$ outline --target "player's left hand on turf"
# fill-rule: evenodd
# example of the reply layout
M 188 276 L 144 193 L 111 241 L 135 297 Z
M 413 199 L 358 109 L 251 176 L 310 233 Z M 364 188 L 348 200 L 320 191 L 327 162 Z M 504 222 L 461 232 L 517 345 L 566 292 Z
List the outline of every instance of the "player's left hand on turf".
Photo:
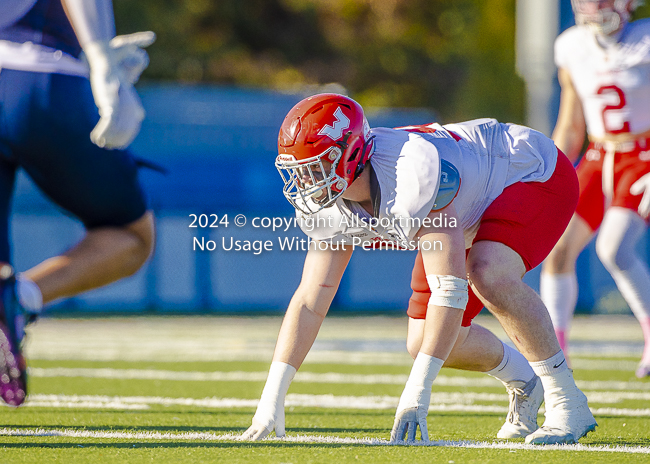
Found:
M 284 402 L 282 404 L 274 403 L 266 404 L 261 400 L 258 408 L 252 420 L 252 425 L 241 435 L 240 440 L 256 441 L 261 440 L 267 436 L 274 430 L 277 437 L 285 437 L 285 425 Z
M 421 440 L 425 443 L 429 441 L 427 423 L 427 410 L 419 407 L 411 407 L 397 412 L 391 434 L 390 442 L 396 442 L 400 441 L 413 442 L 416 440 L 416 432 L 418 427 L 420 428 Z
M 643 193 L 643 196 L 639 205 L 638 210 L 639 215 L 643 218 L 647 220 L 650 215 L 650 173 L 643 176 L 631 185 L 630 190 L 631 195 L 639 195 Z
M 422 442 L 429 442 L 428 436 L 427 419 L 431 393 L 431 386 L 410 382 L 407 383 L 399 401 L 391 434 L 391 442 L 396 442 L 400 441 L 413 442 L 416 440 L 416 431 L 419 426 Z
M 264 425 L 253 418 L 252 425 L 241 435 L 240 439 L 247 441 L 256 441 L 261 440 L 267 436 L 275 429 L 276 431 L 276 436 L 280 437 L 284 437 L 284 429 L 283 425 L 281 431 L 279 435 L 278 428 L 276 424 Z

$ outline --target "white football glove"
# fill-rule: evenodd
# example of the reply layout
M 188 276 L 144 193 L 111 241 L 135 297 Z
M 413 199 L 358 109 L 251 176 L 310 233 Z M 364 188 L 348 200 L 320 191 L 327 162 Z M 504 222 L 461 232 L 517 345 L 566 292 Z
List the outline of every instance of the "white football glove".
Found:
M 114 53 L 115 59 L 130 84 L 135 84 L 144 70 L 146 69 L 149 63 L 149 58 L 145 48 L 153 44 L 156 39 L 156 34 L 151 31 L 143 31 L 130 34 L 115 36 L 109 43 L 110 47 Z
M 252 425 L 240 436 L 240 440 L 249 440 L 254 441 L 261 440 L 275 430 L 276 437 L 284 437 L 285 433 L 285 418 L 284 405 L 287 392 L 290 384 L 297 370 L 287 363 L 279 362 L 273 362 L 255 414 L 252 420 Z
M 647 220 L 650 215 L 650 173 L 643 176 L 633 183 L 629 190 L 632 195 L 639 195 L 643 193 L 643 196 L 639 205 L 638 210 L 639 215 L 643 218 Z
M 281 404 L 271 404 L 262 406 L 261 402 L 252 420 L 252 425 L 241 435 L 240 440 L 255 441 L 261 440 L 275 430 L 276 437 L 285 437 L 285 425 L 284 400 Z
M 427 443 L 429 439 L 428 435 L 427 418 L 430 402 L 432 385 L 444 362 L 444 361 L 422 353 L 418 353 L 398 405 L 392 430 L 390 441 L 394 443 L 399 441 L 414 442 L 416 438 L 416 431 L 419 426 L 422 442 Z
M 141 32 L 128 35 L 115 37 L 108 43 L 99 41 L 86 44 L 84 51 L 90 67 L 90 79 L 94 99 L 99 111 L 100 120 L 90 135 L 91 141 L 102 148 L 113 149 L 126 148 L 138 134 L 145 113 L 138 95 L 133 85 L 138 79 L 148 64 L 148 57 L 143 48 L 153 43 L 156 35 L 152 32 Z

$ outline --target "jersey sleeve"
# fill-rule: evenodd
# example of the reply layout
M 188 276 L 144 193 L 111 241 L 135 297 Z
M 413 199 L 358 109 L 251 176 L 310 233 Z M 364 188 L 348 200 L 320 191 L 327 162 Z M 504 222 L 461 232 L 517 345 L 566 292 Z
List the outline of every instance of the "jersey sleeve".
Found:
M 584 31 L 581 31 L 576 25 L 566 30 L 555 39 L 554 51 L 555 65 L 559 68 L 567 69 L 571 63 L 572 59 L 575 58 L 574 52 L 576 53 L 575 48 L 577 47 L 576 43 L 582 41 L 582 37 L 584 37 Z
M 558 68 L 568 68 L 571 56 L 570 46 L 571 48 L 572 38 L 576 33 L 575 26 L 560 34 L 556 39 L 554 45 L 554 57 L 555 63 Z
M 381 198 L 380 217 L 390 218 L 395 230 L 387 231 L 388 235 L 394 235 L 403 241 L 409 241 L 413 239 L 424 219 L 432 210 L 439 188 L 441 163 L 437 144 L 445 144 L 445 138 L 436 139 L 436 133 L 415 133 L 399 130 L 389 130 L 384 134 L 375 130 L 379 140 L 376 152 L 371 161 L 382 190 Z M 449 136 L 447 143 L 454 144 L 454 140 Z M 384 149 L 385 138 L 388 142 L 388 149 Z

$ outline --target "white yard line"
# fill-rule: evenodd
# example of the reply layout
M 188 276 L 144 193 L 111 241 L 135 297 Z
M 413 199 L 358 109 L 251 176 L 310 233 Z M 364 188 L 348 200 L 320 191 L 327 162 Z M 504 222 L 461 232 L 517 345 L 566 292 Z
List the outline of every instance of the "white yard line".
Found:
M 35 394 L 28 397 L 25 407 L 72 408 L 94 409 L 139 410 L 149 409 L 152 405 L 173 406 L 188 406 L 204 408 L 256 408 L 258 399 L 222 398 L 180 398 L 133 396 L 69 395 L 55 395 Z M 340 396 L 330 395 L 288 394 L 285 403 L 286 407 L 314 407 L 338 409 L 394 409 L 398 403 L 399 397 L 383 396 Z M 434 391 L 429 411 L 447 411 L 507 414 L 509 408 L 504 404 L 507 400 L 506 395 L 443 393 Z M 594 415 L 603 415 L 633 417 L 650 417 L 650 409 L 608 408 L 591 408 Z M 475 404 L 476 401 L 496 401 L 502 404 Z
M 39 437 L 55 437 L 97 439 L 136 440 L 164 440 L 233 442 L 238 440 L 239 434 L 216 434 L 205 432 L 168 433 L 152 432 L 86 431 L 62 429 L 15 429 L 5 428 L 0 430 L 0 436 Z M 417 446 L 466 448 L 477 449 L 498 449 L 511 450 L 548 451 L 601 452 L 639 454 L 650 454 L 650 447 L 614 446 L 564 445 L 550 445 L 540 446 L 506 442 L 490 442 L 452 441 L 442 440 L 425 443 L 415 442 Z M 344 438 L 332 436 L 318 436 L 296 435 L 283 438 L 267 438 L 261 443 L 289 443 L 322 444 L 362 445 L 377 446 L 404 446 L 404 443 L 391 443 L 385 439 L 369 438 Z
M 239 371 L 215 371 L 211 372 L 189 371 L 177 371 L 146 369 L 81 368 L 35 368 L 29 368 L 29 375 L 35 377 L 72 377 L 126 379 L 185 381 L 240 381 L 265 382 L 267 375 L 266 371 L 249 372 Z M 332 373 L 317 373 L 301 371 L 297 373 L 294 382 L 315 383 L 366 384 L 378 384 L 403 385 L 407 379 L 407 375 L 397 374 L 354 374 Z M 650 383 L 646 382 L 602 381 L 577 381 L 578 386 L 585 390 L 636 391 L 650 391 Z M 501 387 L 501 383 L 492 377 L 486 376 L 479 378 L 442 375 L 436 378 L 435 385 L 442 386 L 483 387 Z
M 81 319 L 43 319 L 28 328 L 26 354 L 28 359 L 60 360 L 171 361 L 271 361 L 281 317 L 148 317 Z M 407 319 L 403 313 L 401 317 L 343 317 L 327 316 L 314 346 L 307 358 L 306 363 L 324 363 L 408 365 L 412 363 L 405 346 Z M 571 334 L 571 351 L 575 359 L 574 367 L 578 369 L 619 370 L 633 371 L 636 363 L 631 361 L 602 363 L 590 358 L 597 354 L 601 356 L 640 356 L 643 348 L 643 339 L 640 327 L 634 317 L 590 316 L 576 318 Z M 505 335 L 493 316 L 480 316 L 474 321 L 488 328 L 505 341 Z

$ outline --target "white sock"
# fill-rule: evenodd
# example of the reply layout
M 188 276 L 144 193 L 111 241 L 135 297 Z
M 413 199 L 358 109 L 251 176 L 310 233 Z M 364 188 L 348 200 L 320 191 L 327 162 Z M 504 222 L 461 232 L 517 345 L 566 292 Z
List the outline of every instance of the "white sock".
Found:
M 542 273 L 540 277 L 540 296 L 548 311 L 555 329 L 565 332 L 568 332 L 577 302 L 578 294 L 577 274 L 573 273 L 555 274 Z
M 537 362 L 529 362 L 534 372 L 539 376 L 555 376 L 568 369 L 565 357 L 561 350 L 549 359 Z
M 31 312 L 40 312 L 43 306 L 43 298 L 40 289 L 35 282 L 21 274 L 18 274 L 16 279 L 17 281 L 17 295 L 20 305 L 27 310 Z
M 492 376 L 505 383 L 509 383 L 512 381 L 519 381 L 528 382 L 534 377 L 535 373 L 528 362 L 520 352 L 503 343 L 504 352 L 502 361 L 498 366 L 491 370 L 486 372 L 488 375 Z
M 571 371 L 568 367 L 565 357 L 561 350 L 556 354 L 545 361 L 531 362 L 530 364 L 534 372 L 540 377 L 544 390 L 544 395 L 547 411 L 563 404 L 575 397 L 575 393 L 579 392 Z

